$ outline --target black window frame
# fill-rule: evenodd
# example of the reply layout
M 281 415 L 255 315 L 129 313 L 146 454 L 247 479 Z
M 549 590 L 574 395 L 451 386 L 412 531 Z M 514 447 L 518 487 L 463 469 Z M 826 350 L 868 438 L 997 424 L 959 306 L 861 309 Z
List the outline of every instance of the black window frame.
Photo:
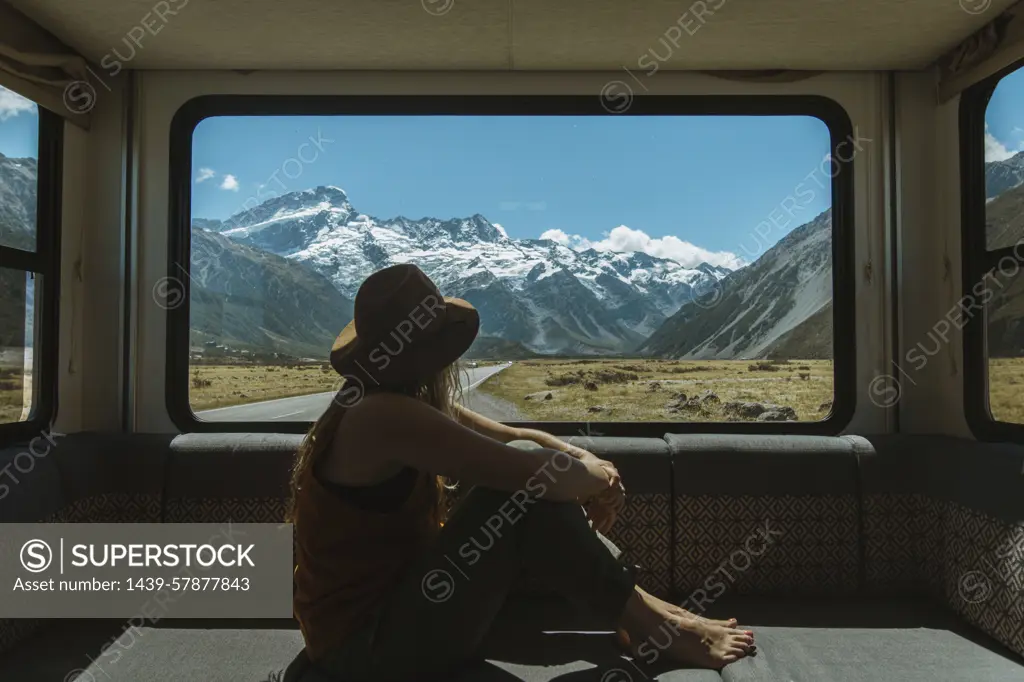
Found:
M 0 267 L 42 275 L 44 285 L 34 298 L 36 335 L 38 346 L 33 346 L 33 407 L 30 419 L 25 421 L 0 423 L 0 444 L 16 443 L 37 436 L 52 425 L 57 413 L 57 379 L 59 326 L 60 242 L 64 119 L 37 104 L 39 130 L 38 134 L 36 206 L 36 246 L 33 252 L 0 245 Z
M 818 95 L 691 95 L 637 96 L 626 113 L 610 114 L 596 95 L 384 95 L 362 96 L 326 95 L 205 95 L 187 101 L 176 111 L 170 127 L 168 247 L 167 280 L 179 284 L 183 303 L 167 310 L 166 404 L 170 418 L 182 432 L 271 432 L 300 433 L 308 430 L 310 422 L 212 422 L 197 420 L 189 404 L 189 370 L 190 294 L 187 274 L 191 256 L 192 133 L 205 118 L 228 116 L 447 115 L 559 115 L 642 116 L 646 115 L 811 116 L 824 122 L 830 133 L 830 152 L 839 169 L 832 178 L 833 357 L 834 405 L 826 420 L 808 422 L 513 422 L 516 426 L 539 429 L 560 436 L 587 434 L 635 437 L 661 437 L 667 433 L 731 433 L 836 435 L 850 422 L 856 407 L 855 289 L 854 270 L 854 154 L 844 158 L 839 145 L 853 138 L 854 128 L 844 108 L 837 101 Z
M 996 88 L 1004 77 L 1024 67 L 1024 60 L 1020 60 L 973 85 L 962 93 L 959 106 L 962 276 L 962 298 L 966 298 L 988 273 L 998 270 L 999 261 L 1009 255 L 1019 261 L 1012 246 L 989 250 L 987 241 L 985 164 L 984 151 L 985 117 L 990 100 Z M 963 396 L 965 417 L 969 428 L 977 439 L 987 441 L 1011 441 L 1024 442 L 1024 425 L 995 420 L 990 410 L 988 346 L 987 341 L 987 307 L 984 314 L 968 316 L 963 326 L 963 365 L 964 369 Z M 1023 270 L 1018 276 L 1024 277 Z

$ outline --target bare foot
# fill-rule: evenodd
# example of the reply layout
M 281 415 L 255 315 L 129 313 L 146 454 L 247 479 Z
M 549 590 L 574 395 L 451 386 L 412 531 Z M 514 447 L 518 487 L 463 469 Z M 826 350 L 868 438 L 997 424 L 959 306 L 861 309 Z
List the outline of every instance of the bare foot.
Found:
M 639 587 L 635 588 L 649 605 L 658 610 L 665 610 L 667 613 L 681 617 L 687 617 L 702 620 L 705 622 L 726 627 L 735 627 L 739 624 L 736 618 L 732 618 L 724 620 L 710 619 L 673 604 L 657 598 L 647 592 Z
M 682 662 L 702 667 L 720 669 L 727 664 L 749 655 L 757 655 L 752 632 L 679 617 L 673 624 L 679 633 L 667 650 L 668 655 Z
M 650 602 L 642 592 L 635 592 L 627 604 L 619 633 L 619 642 L 626 647 L 637 657 L 649 664 L 653 664 L 663 655 L 674 661 L 700 667 L 718 669 L 747 655 L 756 655 L 753 633 L 703 619 L 683 610 L 687 615 L 674 614 L 664 607 L 665 602 L 653 598 Z

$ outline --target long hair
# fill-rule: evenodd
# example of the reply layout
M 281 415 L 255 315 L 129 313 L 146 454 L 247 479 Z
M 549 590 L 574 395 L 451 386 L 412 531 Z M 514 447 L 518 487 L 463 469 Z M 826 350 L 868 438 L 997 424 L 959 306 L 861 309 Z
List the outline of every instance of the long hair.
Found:
M 306 473 L 330 447 L 338 427 L 348 408 L 335 398 L 309 430 L 297 451 L 291 475 L 290 494 L 285 521 L 295 523 L 297 496 L 301 493 L 301 482 Z M 451 418 L 455 419 L 454 406 L 462 397 L 457 364 L 453 363 L 419 382 L 404 386 L 376 389 L 376 392 L 385 391 L 405 394 L 423 401 Z M 449 492 L 455 488 L 442 476 L 436 476 L 434 514 L 440 522 L 446 518 L 449 505 Z

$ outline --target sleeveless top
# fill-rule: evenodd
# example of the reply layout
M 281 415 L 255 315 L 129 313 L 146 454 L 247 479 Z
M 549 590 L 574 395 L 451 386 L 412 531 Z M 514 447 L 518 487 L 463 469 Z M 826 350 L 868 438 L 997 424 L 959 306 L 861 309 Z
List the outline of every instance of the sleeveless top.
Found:
M 296 543 L 294 614 L 300 625 L 309 657 L 315 661 L 328 651 L 340 645 L 366 622 L 380 602 L 396 584 L 412 560 L 430 544 L 439 528 L 436 512 L 436 478 L 432 475 L 418 472 L 412 491 L 398 509 L 385 512 L 365 508 L 325 487 L 309 467 L 301 480 L 297 495 L 294 524 Z

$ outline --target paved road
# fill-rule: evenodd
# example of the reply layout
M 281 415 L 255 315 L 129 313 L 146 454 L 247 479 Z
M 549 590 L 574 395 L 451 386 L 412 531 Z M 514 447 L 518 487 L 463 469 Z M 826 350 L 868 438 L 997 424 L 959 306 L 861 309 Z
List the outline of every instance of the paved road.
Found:
M 314 421 L 323 413 L 333 396 L 334 392 L 327 392 L 213 409 L 197 412 L 197 418 L 206 421 Z M 462 373 L 462 380 L 466 381 L 468 373 L 468 384 L 463 386 L 463 392 L 471 409 L 475 409 L 472 398 L 474 389 L 491 376 L 507 368 L 508 364 L 484 367 L 469 368 Z M 492 418 L 509 419 L 504 415 L 487 414 Z

